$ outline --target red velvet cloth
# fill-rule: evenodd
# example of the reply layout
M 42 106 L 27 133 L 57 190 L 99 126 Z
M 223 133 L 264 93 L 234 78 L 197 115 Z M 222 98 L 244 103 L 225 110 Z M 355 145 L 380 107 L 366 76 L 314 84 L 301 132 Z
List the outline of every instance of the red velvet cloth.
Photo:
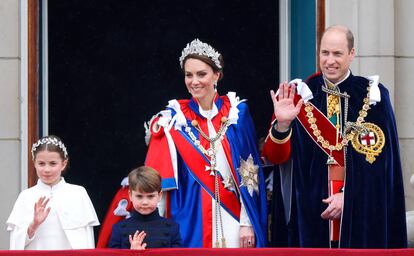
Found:
M 113 199 L 101 227 L 97 244 L 96 248 L 107 248 L 112 231 L 112 225 L 118 222 L 123 219 L 124 219 L 124 216 L 117 216 L 113 214 L 114 211 L 117 207 L 119 202 L 123 199 L 129 200 L 128 201 L 128 205 L 126 209 L 129 212 L 132 208 L 132 204 L 129 199 L 128 191 L 128 187 L 121 187 L 116 194 Z
M 245 255 L 258 256 L 274 255 L 281 256 L 369 256 L 414 256 L 414 249 L 347 249 L 328 249 L 306 248 L 271 248 L 249 249 L 189 249 L 185 248 L 179 249 L 166 248 L 164 249 L 150 249 L 142 251 L 121 249 L 98 249 L 76 250 L 48 251 L 18 251 L 0 250 L 0 256 L 5 255 L 17 255 L 50 256 L 54 255 L 61 256 L 85 255 L 90 256 L 133 256 L 169 255 L 180 256 L 208 256 L 212 255 L 219 256 Z

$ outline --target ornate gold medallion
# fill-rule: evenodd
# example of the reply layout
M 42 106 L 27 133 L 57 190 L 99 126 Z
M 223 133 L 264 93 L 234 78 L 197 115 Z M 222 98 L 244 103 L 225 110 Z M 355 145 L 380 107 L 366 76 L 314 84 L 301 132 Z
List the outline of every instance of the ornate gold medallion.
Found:
M 351 141 L 353 148 L 359 153 L 366 155 L 366 161 L 372 164 L 376 160 L 376 156 L 377 156 L 381 153 L 383 148 L 385 144 L 385 136 L 383 132 L 380 127 L 372 123 L 367 122 L 360 124 L 367 130 L 364 132 L 360 132 L 354 135 Z

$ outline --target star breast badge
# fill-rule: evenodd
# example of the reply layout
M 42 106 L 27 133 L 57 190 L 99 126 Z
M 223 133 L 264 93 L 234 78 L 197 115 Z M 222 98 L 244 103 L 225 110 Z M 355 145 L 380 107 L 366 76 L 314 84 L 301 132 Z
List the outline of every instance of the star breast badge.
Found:
M 247 159 L 248 160 L 242 160 L 244 159 L 240 158 L 240 162 L 239 173 L 241 177 L 241 180 L 240 187 L 245 186 L 247 187 L 248 191 L 251 196 L 253 195 L 253 191 L 256 191 L 257 194 L 259 190 L 258 185 L 258 176 L 259 166 L 254 164 L 254 161 L 252 156 L 251 153 Z

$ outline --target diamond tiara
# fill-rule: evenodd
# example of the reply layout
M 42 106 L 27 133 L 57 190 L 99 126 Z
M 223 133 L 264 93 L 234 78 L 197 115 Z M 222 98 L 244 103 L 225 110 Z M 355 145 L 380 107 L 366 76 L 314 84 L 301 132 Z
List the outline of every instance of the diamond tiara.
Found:
M 57 139 L 58 138 L 45 137 L 41 139 L 40 139 L 35 143 L 33 144 L 31 152 L 32 154 L 32 158 L 35 159 L 35 155 L 34 154 L 36 150 L 40 145 L 47 144 L 52 144 L 58 147 L 62 150 L 64 154 L 64 158 L 67 159 L 68 157 L 67 149 L 66 148 L 63 142 Z
M 180 58 L 179 59 L 181 68 L 183 68 L 183 62 L 186 57 L 190 54 L 195 54 L 209 57 L 215 64 L 220 70 L 222 67 L 219 59 L 220 53 L 214 50 L 211 46 L 206 43 L 204 43 L 198 39 L 194 39 L 191 43 L 187 44 L 187 45 L 183 50 Z

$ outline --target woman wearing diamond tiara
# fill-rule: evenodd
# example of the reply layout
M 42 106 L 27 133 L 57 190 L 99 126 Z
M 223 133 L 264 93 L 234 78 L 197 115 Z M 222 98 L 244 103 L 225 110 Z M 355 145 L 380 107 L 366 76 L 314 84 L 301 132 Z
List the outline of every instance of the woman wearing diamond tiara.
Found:
M 96 213 L 89 197 L 86 191 L 83 187 L 66 183 L 62 175 L 68 165 L 69 160 L 67 150 L 61 139 L 55 136 L 50 135 L 42 138 L 35 143 L 32 148 L 32 155 L 37 175 L 39 179 L 36 185 L 21 192 L 7 221 L 7 230 L 10 231 L 10 249 L 15 250 L 54 250 L 95 248 L 93 230 L 93 226 L 99 225 Z
M 246 104 L 232 92 L 220 97 L 217 92 L 217 83 L 223 76 L 223 62 L 221 54 L 207 44 L 195 39 L 185 47 L 179 60 L 184 74 L 186 87 L 193 98 L 186 100 L 170 100 L 166 111 L 162 111 L 150 123 L 150 139 L 146 163 L 161 172 L 163 179 L 163 189 L 168 191 L 166 214 L 179 223 L 184 244 L 189 247 L 262 247 L 266 245 L 266 207 L 264 181 L 257 149 L 254 127 Z
M 150 138 L 146 163 L 159 171 L 163 178 L 163 190 L 167 191 L 166 204 L 166 214 L 179 224 L 185 247 L 265 247 L 267 242 L 266 200 L 263 174 L 261 169 L 254 128 L 246 103 L 231 92 L 224 96 L 219 96 L 217 92 L 218 81 L 223 77 L 223 62 L 221 54 L 207 44 L 195 39 L 185 47 L 179 59 L 184 75 L 184 81 L 192 98 L 185 100 L 171 100 L 166 109 L 152 119 L 149 126 Z
M 148 125 L 146 139 L 149 146 L 145 164 L 159 171 L 162 177 L 162 185 L 164 192 L 163 204 L 159 205 L 159 210 L 179 224 L 183 247 L 264 247 L 267 243 L 267 221 L 265 185 L 258 152 L 254 127 L 246 103 L 231 92 L 224 96 L 219 96 L 217 92 L 217 83 L 223 76 L 223 62 L 221 54 L 207 44 L 195 39 L 185 47 L 179 60 L 183 71 L 185 84 L 192 98 L 181 100 L 170 100 L 166 109 L 153 117 Z M 106 247 L 109 238 L 111 225 L 124 216 L 128 215 L 131 205 L 128 201 L 127 189 L 123 187 L 118 192 L 113 200 L 102 227 L 97 247 Z

